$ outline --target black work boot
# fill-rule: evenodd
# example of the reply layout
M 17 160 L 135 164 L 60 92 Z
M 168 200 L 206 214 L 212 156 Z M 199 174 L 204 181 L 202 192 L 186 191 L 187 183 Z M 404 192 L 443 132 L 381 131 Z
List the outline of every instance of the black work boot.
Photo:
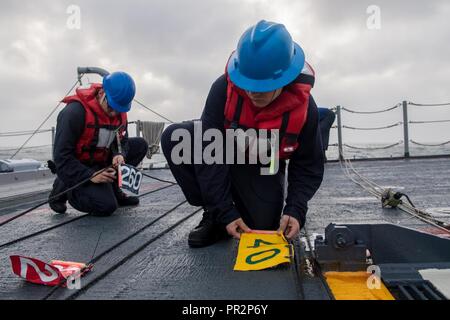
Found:
M 137 206 L 139 203 L 139 198 L 135 196 L 130 196 L 126 194 L 115 184 L 113 184 L 113 188 L 119 207 L 128 206 Z
M 188 243 L 190 247 L 197 248 L 205 247 L 213 244 L 226 237 L 227 235 L 225 229 L 215 222 L 214 218 L 206 210 L 203 214 L 203 217 L 198 226 L 193 229 L 189 234 L 188 239 Z
M 66 204 L 67 198 L 66 194 L 61 195 L 55 198 L 55 196 L 65 191 L 65 186 L 63 182 L 58 178 L 56 178 L 53 184 L 53 188 L 49 196 L 49 205 L 51 209 L 57 213 L 61 214 L 65 213 L 67 209 L 67 205 Z

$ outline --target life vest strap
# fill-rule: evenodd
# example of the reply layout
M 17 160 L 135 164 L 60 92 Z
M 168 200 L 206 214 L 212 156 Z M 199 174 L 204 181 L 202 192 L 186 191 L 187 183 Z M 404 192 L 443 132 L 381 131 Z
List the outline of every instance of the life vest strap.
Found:
M 280 138 L 283 138 L 286 132 L 289 122 L 290 116 L 290 112 L 285 112 L 282 117 L 282 121 L 280 129 Z
M 238 99 L 237 101 L 236 108 L 235 112 L 233 116 L 233 120 L 231 123 L 231 124 L 230 128 L 236 130 L 239 126 L 239 121 L 241 116 L 243 103 L 243 97 L 240 95 L 238 95 Z

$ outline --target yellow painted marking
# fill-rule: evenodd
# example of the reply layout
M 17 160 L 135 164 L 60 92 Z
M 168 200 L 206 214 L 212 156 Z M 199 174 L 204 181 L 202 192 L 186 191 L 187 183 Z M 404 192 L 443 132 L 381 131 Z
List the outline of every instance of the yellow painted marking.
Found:
M 292 245 L 288 244 L 288 243 L 282 234 L 275 233 L 271 234 L 243 233 L 241 235 L 236 262 L 234 269 L 236 271 L 242 271 L 261 270 L 273 267 L 280 264 L 291 262 L 291 251 L 293 255 Z
M 372 274 L 363 271 L 359 272 L 326 272 L 325 274 L 326 280 L 336 300 L 395 300 L 393 296 L 381 281 L 379 283 L 380 285 L 378 289 L 376 288 L 370 289 L 368 285 L 368 280 L 371 275 Z

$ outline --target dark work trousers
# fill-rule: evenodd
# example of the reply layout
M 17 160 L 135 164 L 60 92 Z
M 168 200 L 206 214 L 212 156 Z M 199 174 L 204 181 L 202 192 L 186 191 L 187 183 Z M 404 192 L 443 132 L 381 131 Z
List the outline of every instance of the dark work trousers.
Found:
M 328 149 L 329 141 L 330 130 L 335 120 L 335 113 L 331 110 L 324 108 L 319 108 L 319 125 L 321 133 L 322 139 L 323 150 L 327 150 Z
M 279 227 L 279 223 L 284 203 L 285 162 L 283 161 L 277 174 L 273 175 L 260 175 L 260 165 L 238 164 L 230 165 L 230 173 L 232 198 L 235 206 L 245 223 L 251 228 L 257 230 L 275 230 Z M 161 142 L 163 151 L 173 175 L 180 186 L 187 200 L 191 205 L 198 206 L 204 206 L 201 191 L 194 167 L 207 164 L 182 164 L 176 165 L 172 162 L 171 155 L 171 151 L 180 141 L 171 141 L 171 136 L 173 131 L 180 128 L 188 130 L 191 135 L 193 142 L 194 122 L 185 122 L 177 124 L 173 124 L 166 129 L 162 137 Z
M 113 183 L 104 183 L 96 184 L 89 181 L 81 186 L 68 193 L 68 198 L 70 205 L 79 211 L 89 213 L 95 216 L 110 216 L 118 207 L 117 199 L 115 195 Z M 134 166 L 138 166 L 145 156 L 148 149 L 148 143 L 142 138 L 128 138 L 129 148 L 126 159 L 126 163 Z M 103 168 L 94 168 L 97 170 L 101 170 Z

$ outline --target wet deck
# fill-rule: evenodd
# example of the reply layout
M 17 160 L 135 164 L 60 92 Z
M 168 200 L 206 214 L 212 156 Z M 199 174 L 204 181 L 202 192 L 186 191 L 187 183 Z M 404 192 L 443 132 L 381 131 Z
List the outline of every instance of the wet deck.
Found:
M 298 263 L 268 271 L 250 272 L 233 272 L 237 246 L 237 241 L 231 239 L 205 249 L 190 249 L 187 245 L 187 234 L 201 219 L 200 211 L 189 218 L 198 208 L 184 204 L 179 207 L 97 261 L 93 271 L 82 279 L 82 291 L 60 289 L 52 295 L 51 299 L 77 298 L 84 299 L 328 299 L 327 293 L 318 280 L 303 273 L 300 266 L 303 248 L 296 242 Z M 56 259 L 85 262 L 154 220 L 185 199 L 177 185 L 142 197 L 140 207 L 123 209 L 108 218 L 85 217 L 31 238 L 0 249 L 0 299 L 41 299 L 52 289 L 27 283 L 12 273 L 8 257 L 13 254 L 29 256 L 45 261 Z M 348 179 L 338 163 L 328 163 L 322 187 L 310 204 L 307 225 L 309 233 L 322 233 L 329 223 L 391 223 L 431 231 L 430 226 L 398 210 L 382 209 L 379 201 Z M 450 191 L 450 159 L 434 159 L 355 162 L 355 169 L 384 187 L 394 187 L 409 195 L 416 206 L 433 210 L 450 207 L 448 198 Z M 23 236 L 83 215 L 71 208 L 66 215 L 55 215 L 45 206 L 0 228 L 0 245 Z M 140 191 L 144 192 L 160 188 L 167 185 L 147 178 Z M 20 206 L 12 207 L 1 211 L 0 221 L 15 213 L 20 212 Z M 161 178 L 171 179 L 170 170 L 155 170 L 148 173 Z M 440 219 L 450 223 L 450 214 L 439 213 Z

